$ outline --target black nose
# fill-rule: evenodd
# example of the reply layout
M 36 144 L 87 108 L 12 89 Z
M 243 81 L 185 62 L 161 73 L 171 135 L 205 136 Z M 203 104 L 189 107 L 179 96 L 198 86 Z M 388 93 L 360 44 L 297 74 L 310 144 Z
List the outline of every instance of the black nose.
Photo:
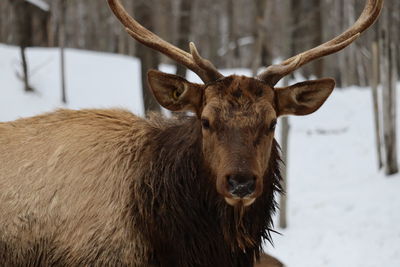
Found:
M 228 188 L 229 193 L 233 196 L 243 198 L 252 194 L 255 190 L 255 176 L 251 174 L 233 174 L 227 176 Z

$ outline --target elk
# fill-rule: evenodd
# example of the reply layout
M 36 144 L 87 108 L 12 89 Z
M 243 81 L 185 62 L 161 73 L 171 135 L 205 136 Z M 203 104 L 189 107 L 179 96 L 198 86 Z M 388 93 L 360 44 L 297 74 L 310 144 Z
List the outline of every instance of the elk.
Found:
M 201 57 L 192 42 L 188 53 L 163 40 L 130 17 L 118 0 L 108 0 L 109 6 L 134 39 L 164 54 L 193 71 L 201 78 L 204 84 L 192 83 L 181 77 L 152 70 L 148 71 L 148 82 L 155 97 L 162 106 L 172 111 L 192 111 L 193 115 L 165 118 L 157 113 L 143 119 L 123 110 L 61 110 L 38 116 L 0 124 L 0 262 L 6 266 L 252 266 L 260 256 L 263 240 L 269 240 L 275 206 L 274 195 L 280 191 L 279 148 L 273 136 L 278 116 L 311 114 L 321 106 L 332 92 L 335 82 L 329 78 L 303 82 L 284 88 L 275 87 L 279 80 L 312 60 L 340 51 L 357 39 L 378 17 L 383 4 L 383 0 L 368 0 L 364 10 L 357 22 L 341 35 L 317 47 L 268 68 L 255 78 L 233 75 L 224 78 L 211 62 Z
M 265 253 L 261 255 L 259 261 L 253 266 L 256 267 L 284 267 L 284 264 L 277 259 Z

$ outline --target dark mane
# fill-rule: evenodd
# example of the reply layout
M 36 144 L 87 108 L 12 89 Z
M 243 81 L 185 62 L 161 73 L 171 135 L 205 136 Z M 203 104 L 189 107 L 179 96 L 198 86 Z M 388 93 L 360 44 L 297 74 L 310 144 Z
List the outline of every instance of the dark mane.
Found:
M 150 121 L 153 135 L 148 138 L 154 143 L 148 146 L 149 151 L 136 160 L 147 162 L 148 168 L 144 170 L 132 184 L 133 198 L 131 210 L 133 222 L 139 229 L 143 229 L 143 235 L 147 238 L 154 249 L 155 263 L 166 262 L 168 266 L 252 266 L 255 257 L 259 257 L 263 240 L 271 241 L 270 230 L 272 226 L 272 216 L 276 209 L 275 194 L 281 192 L 280 183 L 281 174 L 279 168 L 281 162 L 279 154 L 279 147 L 275 139 L 272 148 L 268 171 L 264 176 L 264 192 L 253 205 L 247 208 L 235 209 L 227 204 L 217 193 L 213 181 L 212 175 L 203 162 L 202 151 L 201 128 L 195 117 L 187 117 L 167 120 L 153 116 Z

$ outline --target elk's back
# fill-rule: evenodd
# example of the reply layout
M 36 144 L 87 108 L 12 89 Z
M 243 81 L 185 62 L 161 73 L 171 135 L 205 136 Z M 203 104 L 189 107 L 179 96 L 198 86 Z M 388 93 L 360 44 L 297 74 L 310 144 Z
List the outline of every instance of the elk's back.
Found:
M 0 124 L 0 262 L 12 264 L 23 264 L 23 260 L 46 264 L 50 263 L 63 265 L 104 264 L 119 265 L 130 262 L 134 265 L 141 265 L 146 253 L 146 245 L 140 237 L 140 233 L 129 225 L 127 206 L 132 197 L 129 191 L 129 184 L 135 176 L 136 164 L 134 159 L 137 153 L 142 153 L 147 127 L 146 121 L 122 110 L 88 110 L 78 111 L 60 110 L 49 114 Z

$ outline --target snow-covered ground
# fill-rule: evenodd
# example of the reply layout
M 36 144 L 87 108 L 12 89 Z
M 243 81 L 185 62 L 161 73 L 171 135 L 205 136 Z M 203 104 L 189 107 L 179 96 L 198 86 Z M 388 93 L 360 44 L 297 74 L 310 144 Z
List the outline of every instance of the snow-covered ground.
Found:
M 26 0 L 24 1 L 28 2 L 33 5 L 43 10 L 43 11 L 47 11 L 47 13 L 50 9 L 50 7 L 48 3 L 42 0 Z
M 388 177 L 377 171 L 374 141 L 370 91 L 357 88 L 350 88 L 345 90 L 336 90 L 332 96 L 318 112 L 310 116 L 290 118 L 291 128 L 289 160 L 289 208 L 288 213 L 289 226 L 287 230 L 276 229 L 284 235 L 274 235 L 275 247 L 266 244 L 266 249 L 291 267 L 400 267 L 400 175 Z M 65 107 L 71 108 L 102 107 L 123 107 L 142 115 L 142 103 L 139 77 L 140 71 L 138 60 L 122 56 L 74 50 L 67 50 L 67 95 L 69 102 Z M 57 49 L 28 49 L 29 64 L 32 71 L 31 83 L 37 92 L 32 94 L 24 94 L 22 84 L 15 74 L 19 71 L 19 52 L 15 47 L 0 45 L 0 122 L 37 114 L 63 106 L 60 101 L 59 55 Z M 247 70 L 227 70 L 225 74 L 233 73 L 248 74 Z M 199 80 L 190 74 L 190 80 Z M 167 71 L 172 69 L 164 66 Z
M 395 267 L 400 265 L 400 175 L 386 177 L 377 171 L 377 162 L 375 152 L 370 91 L 351 88 L 346 90 L 336 91 L 328 101 L 314 116 L 291 119 L 292 130 L 290 138 L 288 195 L 289 199 L 289 228 L 281 232 L 283 236 L 275 235 L 275 248 L 269 250 L 292 267 L 318 267 L 322 266 L 343 267 Z

